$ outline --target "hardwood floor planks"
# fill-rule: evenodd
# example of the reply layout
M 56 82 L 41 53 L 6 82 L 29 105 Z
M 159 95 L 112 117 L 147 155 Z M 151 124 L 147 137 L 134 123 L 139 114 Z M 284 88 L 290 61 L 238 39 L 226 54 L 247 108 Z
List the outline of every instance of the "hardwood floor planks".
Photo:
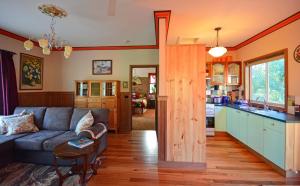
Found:
M 212 185 L 214 186 L 223 185 L 300 185 L 300 178 L 291 178 L 287 179 L 280 175 L 260 159 L 252 154 L 245 148 L 226 134 L 218 134 L 214 137 L 207 138 L 207 170 L 188 170 L 165 168 L 158 168 L 157 163 L 157 148 L 156 135 L 154 131 L 134 131 L 129 134 L 109 134 L 108 142 L 109 146 L 107 150 L 104 154 L 106 157 L 101 168 L 98 170 L 98 174 L 91 179 L 88 184 L 90 186 L 102 185 L 115 186 L 153 186 L 157 185 L 166 186 L 176 185 L 180 186 L 187 185 Z

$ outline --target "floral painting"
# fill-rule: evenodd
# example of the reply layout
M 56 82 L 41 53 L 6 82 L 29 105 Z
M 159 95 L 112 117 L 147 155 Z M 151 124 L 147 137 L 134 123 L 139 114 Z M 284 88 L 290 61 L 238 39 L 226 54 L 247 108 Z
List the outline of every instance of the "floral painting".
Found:
M 43 86 L 43 58 L 38 57 L 22 53 L 21 52 L 20 61 L 20 89 L 23 90 L 41 90 Z

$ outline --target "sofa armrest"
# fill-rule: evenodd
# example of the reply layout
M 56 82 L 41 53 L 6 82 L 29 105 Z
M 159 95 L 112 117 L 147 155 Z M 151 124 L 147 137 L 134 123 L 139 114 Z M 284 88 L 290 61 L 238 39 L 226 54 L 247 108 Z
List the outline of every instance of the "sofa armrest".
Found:
M 85 137 L 95 140 L 95 139 L 99 139 L 101 136 L 107 132 L 107 128 L 105 124 L 101 123 L 97 123 L 95 124 L 89 128 L 80 132 L 78 136 Z

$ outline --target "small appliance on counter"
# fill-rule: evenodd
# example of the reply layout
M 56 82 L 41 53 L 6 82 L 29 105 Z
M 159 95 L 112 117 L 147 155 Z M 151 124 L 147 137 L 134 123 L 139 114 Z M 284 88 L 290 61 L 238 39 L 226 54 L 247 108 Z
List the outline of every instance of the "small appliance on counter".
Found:
M 217 104 L 221 104 L 222 102 L 222 97 L 216 96 L 214 97 L 213 98 L 213 103 Z
M 222 96 L 222 102 L 221 100 L 222 104 L 226 105 L 230 103 L 231 101 L 230 102 L 230 97 L 228 96 Z

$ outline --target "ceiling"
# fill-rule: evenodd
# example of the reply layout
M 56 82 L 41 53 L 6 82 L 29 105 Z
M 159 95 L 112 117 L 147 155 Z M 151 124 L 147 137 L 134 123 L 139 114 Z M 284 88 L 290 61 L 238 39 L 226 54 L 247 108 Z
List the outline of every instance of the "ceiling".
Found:
M 300 0 L 219 0 L 217 1 L 207 0 L 99 0 L 25 0 L 0 0 L 0 28 L 25 37 L 40 38 L 44 32 L 49 32 L 50 18 L 40 13 L 36 6 L 44 3 L 48 3 L 57 5 L 63 8 L 69 13 L 68 17 L 58 20 L 57 19 L 56 30 L 59 36 L 70 43 L 73 46 L 115 46 L 138 45 L 156 45 L 153 10 L 171 10 L 171 18 L 169 27 L 168 40 L 168 44 L 181 43 L 203 43 L 209 46 L 215 45 L 215 41 L 216 34 L 213 28 L 219 26 L 223 27 L 220 33 L 220 44 L 226 46 L 234 46 L 299 11 L 300 11 Z M 115 1 L 115 16 L 110 16 L 109 1 Z

